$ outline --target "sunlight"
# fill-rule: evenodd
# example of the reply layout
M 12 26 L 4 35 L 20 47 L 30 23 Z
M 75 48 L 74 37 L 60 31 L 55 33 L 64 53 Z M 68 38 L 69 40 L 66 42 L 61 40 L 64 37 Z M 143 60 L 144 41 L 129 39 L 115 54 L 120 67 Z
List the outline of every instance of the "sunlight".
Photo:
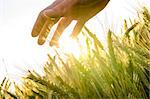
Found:
M 79 58 L 81 54 L 79 44 L 78 45 L 77 40 L 75 40 L 69 37 L 64 37 L 59 40 L 60 48 L 63 52 L 68 54 L 72 54 L 76 57 Z
M 92 35 L 83 28 L 83 32 L 78 35 L 77 39 L 72 39 L 70 36 L 78 20 L 76 22 L 75 20 L 66 28 L 61 37 L 59 41 L 59 48 L 49 46 L 49 43 L 56 29 L 59 22 L 54 25 L 49 34 L 44 45 L 40 46 L 36 43 L 38 38 L 32 38 L 31 35 L 32 29 L 35 22 L 40 11 L 43 11 L 44 8 L 49 5 L 56 0 L 0 0 L 0 19 L 0 34 L 1 32 L 0 41 L 1 48 L 0 53 L 0 84 L 6 76 L 6 82 L 11 83 L 10 92 L 15 92 L 14 83 L 22 89 L 26 91 L 22 85 L 27 84 L 23 82 L 22 78 L 25 78 L 29 71 L 34 71 L 41 76 L 36 79 L 33 78 L 39 84 L 42 80 L 41 86 L 43 86 L 43 83 L 48 86 L 48 84 L 56 89 L 60 83 L 64 86 L 59 92 L 67 93 L 65 92 L 72 93 L 72 89 L 69 87 L 75 88 L 73 94 L 67 96 L 70 96 L 79 92 L 77 88 L 81 88 L 81 93 L 86 93 L 86 86 L 79 86 L 82 85 L 89 84 L 86 82 L 91 82 L 87 88 L 87 89 L 92 88 L 93 84 L 96 90 L 97 84 L 103 86 L 97 86 L 100 88 L 104 88 L 104 91 L 109 91 L 109 93 L 113 92 L 109 88 L 111 84 L 107 87 L 105 83 L 112 79 L 104 79 L 107 77 L 98 76 L 98 83 L 96 79 L 98 74 L 106 75 L 112 73 L 106 78 L 113 78 L 113 71 L 118 71 L 118 69 L 115 70 L 114 65 L 124 66 L 129 67 L 127 63 L 132 57 L 127 58 L 126 56 L 133 56 L 132 63 L 133 67 L 138 66 L 143 66 L 142 58 L 147 60 L 144 61 L 147 67 L 146 61 L 148 61 L 145 57 L 145 52 L 143 53 L 144 57 L 140 56 L 141 58 L 141 64 L 134 63 L 134 60 L 139 60 L 138 55 L 130 55 L 130 53 L 137 53 L 137 50 L 130 51 L 132 46 L 132 45 L 126 43 L 123 46 L 124 37 L 121 41 L 119 36 L 125 34 L 123 33 L 127 31 L 123 29 L 124 24 L 124 19 L 126 19 L 128 27 L 129 27 L 134 23 L 134 19 L 139 18 L 138 13 L 136 13 L 141 11 L 142 6 L 150 7 L 150 0 L 111 0 L 107 7 L 89 20 L 85 25 L 90 31 Z M 111 51 L 107 51 L 108 47 L 107 46 L 107 33 L 110 29 L 112 31 L 112 35 L 116 34 L 119 39 L 113 40 L 113 38 L 111 43 L 115 46 L 111 46 Z M 130 76 L 130 69 L 129 74 L 127 72 L 123 73 L 119 73 L 115 72 L 116 77 L 123 77 L 121 80 L 127 79 L 128 74 Z M 46 87 L 38 87 L 40 89 L 39 91 L 49 94 L 53 93 L 53 90 L 48 91 Z M 146 34 L 148 31 L 142 28 L 140 31 L 140 25 L 138 30 L 135 34 L 139 33 L 142 34 L 143 30 Z M 144 47 L 141 51 L 139 47 L 133 46 L 133 49 L 138 49 L 140 53 L 146 50 Z M 96 40 L 98 39 L 104 47 L 102 51 L 98 46 L 101 44 Z M 1 99 L 1 89 L 2 83 L 0 86 L 0 99 Z M 98 91 L 93 89 L 91 93 L 95 93 Z M 118 87 L 111 86 L 113 90 Z M 37 91 L 37 86 L 35 87 L 33 91 Z M 137 90 L 136 86 L 135 88 L 133 93 Z M 141 79 L 143 75 L 141 73 L 141 77 L 138 77 Z M 126 91 L 125 87 L 122 92 Z M 127 50 L 127 54 L 123 52 Z M 47 54 L 51 56 L 47 58 Z M 132 93 L 128 95 L 132 97 Z M 88 95 L 82 97 L 90 97 Z M 106 73 L 101 71 L 106 70 Z M 147 27 L 142 24 L 144 28 Z M 125 79 L 124 74 L 127 75 Z M 52 81 L 56 82 L 56 85 L 54 82 L 54 85 Z M 142 82 L 138 79 L 139 83 Z M 81 77 L 84 80 L 80 80 Z M 119 62 L 123 63 L 120 65 Z M 43 23 L 42 21 L 38 23 Z M 119 90 L 122 88 L 120 86 Z M 60 17 L 58 14 L 58 18 Z M 138 38 L 137 36 L 133 36 Z M 120 76 L 116 74 L 120 74 Z M 32 86 L 30 86 L 32 90 Z M 80 13 L 76 14 L 79 15 Z M 82 19 L 82 13 L 81 16 Z M 130 88 L 130 82 L 129 85 Z M 134 82 L 133 85 L 134 88 Z
M 0 31 L 1 34 L 0 39 L 1 50 L 0 53 L 0 66 L 1 64 L 0 71 L 0 81 L 5 75 L 5 71 L 4 66 L 3 59 L 6 60 L 7 65 L 6 66 L 8 69 L 8 73 L 11 74 L 19 75 L 20 72 L 15 69 L 17 64 L 17 68 L 21 67 L 26 69 L 35 70 L 40 72 L 39 66 L 42 66 L 45 62 L 47 58 L 47 53 L 54 53 L 50 47 L 46 44 L 42 46 L 40 46 L 36 43 L 37 41 L 32 38 L 30 32 L 31 34 L 32 27 L 40 11 L 46 7 L 46 6 L 51 4 L 53 0 L 20 0 L 0 0 L 3 3 L 0 3 L 2 10 L 0 10 L 0 12 L 2 11 L 1 16 L 0 14 L 0 19 L 2 19 L 2 23 L 0 23 L 1 28 Z M 105 45 L 106 32 L 108 28 L 112 26 L 115 30 L 120 29 L 119 26 L 122 26 L 118 23 L 122 23 L 121 19 L 127 18 L 132 15 L 131 14 L 135 15 L 135 13 L 136 9 L 134 9 L 137 3 L 134 3 L 138 1 L 139 1 L 141 5 L 146 4 L 148 8 L 150 4 L 149 0 L 111 0 L 110 4 L 108 5 L 106 9 L 99 13 L 98 15 L 91 19 L 86 23 L 87 27 L 91 30 L 91 32 L 96 34 L 96 35 L 102 42 Z M 65 36 L 61 38 L 59 42 L 61 51 L 68 54 L 72 54 L 76 57 L 79 57 L 85 53 L 86 55 L 86 50 L 82 50 L 86 48 L 85 43 L 84 40 L 83 36 L 78 43 L 76 40 L 73 40 L 65 33 L 64 32 Z M 73 27 L 70 27 L 70 30 L 66 31 L 68 32 L 72 31 Z M 146 3 L 141 3 L 144 2 Z M 22 9 L 17 9 L 20 8 Z

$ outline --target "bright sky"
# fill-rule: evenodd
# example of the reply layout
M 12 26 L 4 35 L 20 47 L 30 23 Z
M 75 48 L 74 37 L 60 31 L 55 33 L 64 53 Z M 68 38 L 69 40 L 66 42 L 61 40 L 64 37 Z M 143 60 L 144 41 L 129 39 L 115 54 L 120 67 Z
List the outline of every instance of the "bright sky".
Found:
M 47 58 L 47 53 L 52 53 L 52 48 L 50 48 L 47 43 L 43 46 L 39 46 L 37 43 L 37 39 L 32 39 L 31 34 L 32 27 L 36 19 L 39 12 L 46 7 L 51 4 L 54 0 L 0 0 L 0 71 L 2 75 L 0 73 L 0 78 L 4 76 L 6 76 L 6 67 L 9 74 L 14 76 L 19 75 L 16 71 L 21 68 L 26 69 L 38 69 L 36 68 L 43 65 Z M 90 29 L 93 32 L 104 42 L 106 34 L 102 33 L 106 29 L 111 28 L 115 31 L 118 32 L 118 28 L 122 22 L 123 21 L 119 21 L 125 19 L 123 18 L 135 17 L 136 13 L 136 9 L 137 11 L 140 5 L 150 6 L 150 1 L 148 0 L 111 0 L 108 6 L 101 12 L 96 16 L 93 18 L 86 24 Z M 71 27 L 66 31 L 69 31 L 73 28 Z M 22 74 L 21 72 L 18 73 Z

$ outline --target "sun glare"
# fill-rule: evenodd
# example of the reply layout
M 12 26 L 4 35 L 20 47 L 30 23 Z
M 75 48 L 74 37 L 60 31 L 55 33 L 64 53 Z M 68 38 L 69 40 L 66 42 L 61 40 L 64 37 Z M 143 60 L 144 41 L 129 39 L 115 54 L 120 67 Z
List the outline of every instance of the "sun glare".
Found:
M 60 48 L 62 51 L 63 52 L 68 54 L 72 54 L 76 57 L 78 57 L 76 58 L 80 57 L 81 54 L 80 47 L 77 41 L 69 37 L 64 37 L 60 39 L 59 42 Z
M 0 3 L 3 6 L 0 6 L 2 13 L 0 13 L 0 19 L 2 19 L 2 22 L 0 22 L 0 27 L 2 27 L 0 30 L 1 35 L 0 38 L 1 51 L 0 52 L 0 66 L 1 64 L 0 71 L 0 81 L 2 80 L 5 75 L 5 67 L 9 68 L 8 69 L 8 74 L 15 75 L 19 75 L 20 72 L 15 69 L 17 64 L 17 68 L 22 67 L 26 69 L 38 71 L 40 72 L 39 66 L 42 66 L 47 58 L 47 53 L 53 54 L 54 53 L 53 49 L 51 50 L 47 44 L 40 46 L 36 43 L 37 41 L 32 38 L 30 34 L 34 23 L 37 17 L 37 16 L 42 9 L 48 5 L 49 5 L 55 0 L 0 0 L 4 2 Z M 133 9 L 135 13 L 136 9 L 134 9 L 137 4 L 136 2 L 138 1 L 140 5 L 147 4 L 148 9 L 150 4 L 149 0 L 110 0 L 109 6 L 108 6 L 95 17 L 91 19 L 86 23 L 87 27 L 91 30 L 91 32 L 96 34 L 96 36 L 104 41 L 103 45 L 105 45 L 105 35 L 107 35 L 105 32 L 109 26 L 113 25 L 112 28 L 117 29 L 121 29 L 117 27 L 122 26 L 122 25 L 118 24 L 124 22 L 120 19 L 129 18 L 128 15 L 132 14 L 135 16 L 137 16 L 133 13 Z M 68 54 L 71 54 L 76 57 L 79 58 L 81 55 L 85 57 L 85 56 L 87 52 L 86 41 L 84 37 L 80 36 L 77 37 L 80 37 L 79 41 L 71 39 L 68 34 L 73 30 L 74 26 L 77 22 L 73 21 L 70 26 L 69 29 L 66 30 L 65 35 L 60 38 L 59 43 L 61 52 Z M 6 66 L 4 66 L 3 58 L 5 61 L 6 59 Z M 144 3 L 141 2 L 146 2 Z M 17 8 L 22 8 L 20 9 Z M 103 34 L 104 31 L 104 36 Z

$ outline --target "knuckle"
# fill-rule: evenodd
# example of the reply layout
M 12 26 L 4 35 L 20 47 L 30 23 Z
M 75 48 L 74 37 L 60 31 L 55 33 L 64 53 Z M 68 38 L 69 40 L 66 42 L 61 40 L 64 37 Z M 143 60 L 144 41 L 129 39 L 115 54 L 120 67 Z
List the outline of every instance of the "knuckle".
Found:
M 42 10 L 39 14 L 40 16 L 44 18 L 48 17 L 46 13 L 46 10 Z
M 62 12 L 60 13 L 65 13 L 66 12 L 66 8 L 64 7 L 62 7 L 60 11 Z
M 65 6 L 61 6 L 59 7 L 53 9 L 53 10 L 58 13 L 60 14 L 64 14 L 66 11 L 67 10 Z
M 43 10 L 38 14 L 43 15 L 44 14 L 44 10 Z
M 38 14 L 42 17 L 44 17 L 44 10 L 43 10 Z

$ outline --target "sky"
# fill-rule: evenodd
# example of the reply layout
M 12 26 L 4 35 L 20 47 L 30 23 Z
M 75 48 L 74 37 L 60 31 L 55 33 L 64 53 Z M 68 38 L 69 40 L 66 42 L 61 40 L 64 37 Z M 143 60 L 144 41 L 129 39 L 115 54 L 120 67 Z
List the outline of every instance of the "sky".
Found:
M 47 59 L 47 54 L 53 54 L 53 49 L 48 46 L 48 42 L 42 46 L 37 45 L 37 39 L 31 37 L 31 31 L 35 21 L 40 11 L 52 3 L 55 0 L 0 0 L 0 69 L 1 75 L 0 73 L 0 78 L 7 75 L 11 75 L 16 78 L 16 75 L 23 74 L 21 71 L 32 69 L 38 70 L 40 66 L 43 66 Z M 102 40 L 102 42 L 104 42 L 106 38 L 106 33 L 109 28 L 111 28 L 114 32 L 119 33 L 119 28 L 122 23 L 124 18 L 136 18 L 137 10 L 141 8 L 138 6 L 150 6 L 150 1 L 148 0 L 111 0 L 110 2 L 105 9 L 86 23 L 86 25 L 92 32 L 96 34 L 98 38 Z M 67 32 L 71 31 L 73 27 L 73 23 L 66 31 Z M 53 27 L 52 32 L 56 29 L 54 28 Z

